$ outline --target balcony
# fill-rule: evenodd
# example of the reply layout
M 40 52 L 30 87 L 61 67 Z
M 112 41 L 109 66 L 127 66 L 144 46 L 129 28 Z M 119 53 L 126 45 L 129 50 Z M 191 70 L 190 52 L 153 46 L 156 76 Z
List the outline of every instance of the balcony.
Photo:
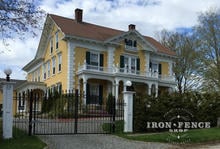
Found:
M 134 69 L 120 68 L 116 66 L 108 67 L 95 66 L 93 65 L 84 64 L 80 66 L 78 66 L 78 69 L 77 74 L 88 73 L 95 74 L 100 75 L 98 74 L 113 76 L 133 76 L 134 78 L 137 77 L 141 77 L 151 79 L 156 79 L 160 81 L 171 82 L 175 82 L 175 77 L 173 74 L 172 76 L 168 75 L 159 75 L 158 72 L 154 72 L 150 71 L 150 70 L 146 72 L 138 71 Z M 97 77 L 98 79 L 98 76 Z

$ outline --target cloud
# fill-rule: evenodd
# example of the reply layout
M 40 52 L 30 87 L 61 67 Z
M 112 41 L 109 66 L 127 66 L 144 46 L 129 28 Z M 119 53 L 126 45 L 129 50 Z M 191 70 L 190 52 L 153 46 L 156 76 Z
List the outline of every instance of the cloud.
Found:
M 151 36 L 155 36 L 155 32 L 157 32 L 163 29 L 173 30 L 177 30 L 187 28 L 189 29 L 197 23 L 197 17 L 199 13 L 206 11 L 212 7 L 220 6 L 220 0 L 152 0 L 41 0 L 40 3 L 40 7 L 49 13 L 67 17 L 74 18 L 74 10 L 77 8 L 83 8 L 83 20 L 87 22 L 109 27 L 126 31 L 129 24 L 135 24 L 137 29 L 141 34 Z M 39 42 L 39 38 L 34 38 L 30 37 L 23 41 L 16 38 L 14 41 L 10 41 L 9 51 L 5 50 L 5 48 L 0 42 L 0 51 L 4 48 L 4 53 L 0 53 L 0 68 L 8 66 L 12 67 L 16 73 L 14 77 L 17 78 L 25 78 L 23 74 L 24 72 L 19 70 L 34 58 Z M 0 77 L 5 74 L 0 73 Z M 39 36 L 41 34 L 39 31 Z

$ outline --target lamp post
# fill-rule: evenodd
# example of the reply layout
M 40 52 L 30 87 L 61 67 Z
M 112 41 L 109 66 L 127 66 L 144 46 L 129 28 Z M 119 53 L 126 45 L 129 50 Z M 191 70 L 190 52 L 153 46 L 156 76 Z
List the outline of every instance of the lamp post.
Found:
M 10 82 L 10 76 L 12 72 L 12 70 L 8 68 L 9 69 L 5 69 L 4 72 L 6 75 L 6 81 L 2 82 L 3 86 L 3 138 L 6 139 L 12 138 L 12 126 L 13 122 L 12 107 L 13 101 L 12 103 L 13 95 L 13 82 Z
M 124 96 L 124 104 L 125 102 L 124 109 L 124 132 L 133 132 L 133 94 L 136 92 L 134 92 L 129 89 L 130 90 L 126 91 L 123 92 Z M 128 81 L 125 82 L 125 84 L 126 88 L 130 88 L 132 86 L 132 82 L 128 80 Z
M 9 82 L 10 80 L 10 76 L 12 72 L 13 71 L 9 68 L 8 68 L 4 70 L 4 72 L 6 76 L 6 81 Z

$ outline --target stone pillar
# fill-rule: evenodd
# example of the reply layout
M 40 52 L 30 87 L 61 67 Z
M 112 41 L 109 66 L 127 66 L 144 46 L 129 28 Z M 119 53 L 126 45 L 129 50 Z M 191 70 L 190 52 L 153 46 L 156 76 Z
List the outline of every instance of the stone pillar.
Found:
M 124 108 L 124 132 L 133 132 L 133 94 L 136 92 L 129 91 L 125 91 L 123 92 L 124 98 L 124 105 L 125 103 Z
M 13 99 L 13 84 L 15 83 L 11 82 L 4 82 L 2 83 L 3 85 L 3 137 L 4 139 L 8 139 L 12 138 L 12 133 L 13 117 L 12 111 Z

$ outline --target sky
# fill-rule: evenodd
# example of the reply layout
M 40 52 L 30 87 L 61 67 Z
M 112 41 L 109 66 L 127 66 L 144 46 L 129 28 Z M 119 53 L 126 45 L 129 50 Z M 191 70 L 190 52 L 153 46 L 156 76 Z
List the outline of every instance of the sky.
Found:
M 220 0 L 42 0 L 38 3 L 42 9 L 48 13 L 62 16 L 74 19 L 74 11 L 77 7 L 83 9 L 83 21 L 95 24 L 109 27 L 126 31 L 128 30 L 128 24 L 135 24 L 137 31 L 144 35 L 151 36 L 156 38 L 156 33 L 160 32 L 162 29 L 166 29 L 170 31 L 178 31 L 192 28 L 194 26 L 198 23 L 197 18 L 199 14 L 213 8 L 215 9 L 220 7 Z M 26 72 L 22 71 L 22 68 L 29 62 L 33 59 L 36 53 L 41 35 L 41 31 L 39 31 L 38 36 L 34 38 L 27 33 L 26 38 L 22 40 L 17 37 L 13 39 L 8 41 L 9 45 L 7 47 L 2 44 L 2 41 L 0 41 L 0 51 L 5 51 L 0 53 L 0 78 L 5 78 L 4 69 L 8 68 L 12 68 L 12 72 L 11 79 L 25 79 L 26 75 Z M 42 27 L 43 25 L 44 19 L 42 22 Z

